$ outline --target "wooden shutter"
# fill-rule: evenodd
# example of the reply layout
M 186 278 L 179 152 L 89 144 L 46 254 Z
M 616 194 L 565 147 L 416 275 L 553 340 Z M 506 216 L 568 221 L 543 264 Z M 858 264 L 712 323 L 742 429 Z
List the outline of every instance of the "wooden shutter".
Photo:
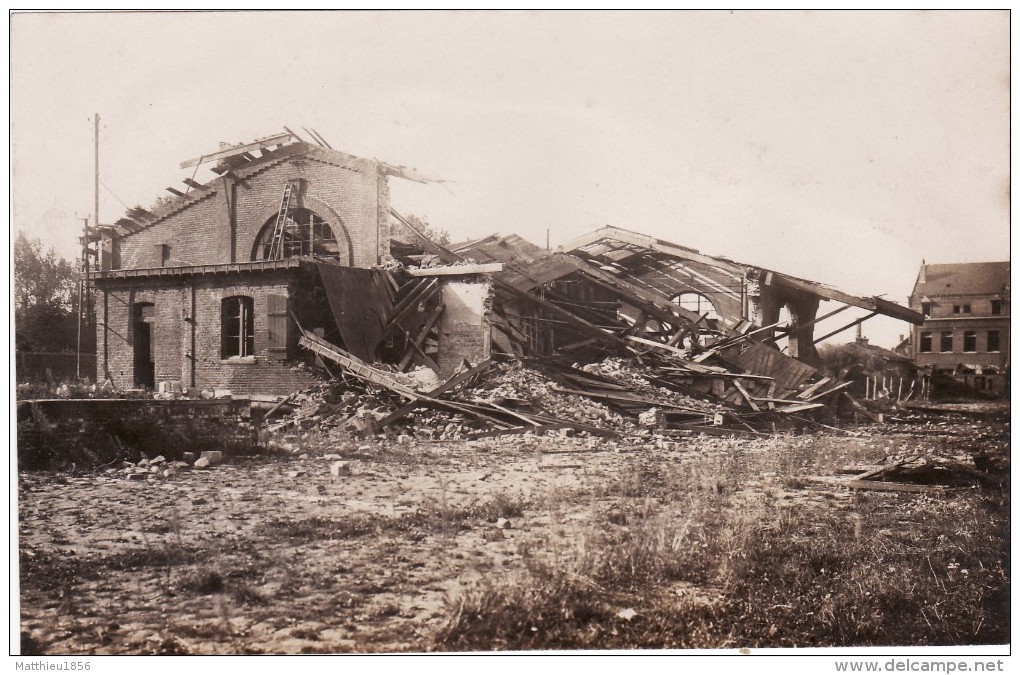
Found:
M 288 310 L 287 306 L 288 296 L 279 294 L 267 294 L 268 346 L 271 358 L 283 360 L 287 358 L 288 342 Z

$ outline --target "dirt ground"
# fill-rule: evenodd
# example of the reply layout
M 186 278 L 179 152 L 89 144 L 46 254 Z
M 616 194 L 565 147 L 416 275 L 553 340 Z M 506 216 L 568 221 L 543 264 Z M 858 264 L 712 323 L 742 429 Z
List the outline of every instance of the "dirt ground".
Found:
M 120 471 L 77 474 L 24 472 L 19 479 L 22 650 L 52 654 L 193 654 L 379 652 L 443 650 L 439 637 L 450 629 L 467 593 L 517 584 L 539 560 L 567 560 L 597 533 L 627 531 L 651 520 L 679 522 L 696 508 L 691 495 L 712 496 L 705 509 L 749 510 L 765 508 L 823 521 L 834 514 L 845 520 L 862 493 L 812 481 L 815 476 L 833 477 L 841 466 L 870 466 L 914 449 L 966 457 L 978 427 L 933 424 L 920 428 L 874 427 L 870 430 L 746 440 L 697 436 L 665 439 L 651 435 L 619 440 L 555 437 L 508 437 L 470 442 L 411 443 L 353 441 L 333 448 L 306 438 L 292 454 L 233 459 L 205 470 L 183 470 L 169 478 L 130 479 Z M 662 593 L 685 595 L 707 605 L 717 601 L 718 589 L 674 580 Z M 867 497 L 879 506 L 914 504 L 931 496 L 882 492 Z M 630 621 L 626 611 L 643 612 L 640 596 L 620 600 L 618 622 Z M 979 486 L 963 486 L 938 497 L 945 500 L 970 499 Z

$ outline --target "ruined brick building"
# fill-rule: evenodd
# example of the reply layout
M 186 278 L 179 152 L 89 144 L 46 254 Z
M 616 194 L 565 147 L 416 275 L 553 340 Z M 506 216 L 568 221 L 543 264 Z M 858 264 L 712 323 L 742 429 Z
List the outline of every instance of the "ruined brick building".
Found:
M 179 383 L 182 388 L 224 387 L 236 392 L 287 393 L 310 383 L 309 375 L 288 362 L 296 356 L 297 321 L 339 342 L 344 325 L 359 325 L 368 342 L 379 331 L 390 300 L 385 278 L 372 269 L 389 256 L 389 176 L 420 179 L 407 169 L 302 142 L 292 142 L 288 133 L 235 147 L 184 164 L 215 160 L 218 177 L 204 184 L 186 180 L 187 192 L 169 189 L 178 196 L 154 212 L 134 208 L 115 225 L 103 229 L 101 271 L 94 276 L 97 292 L 97 374 L 99 381 L 110 380 L 119 388 L 152 387 L 161 382 Z M 347 347 L 371 358 L 375 345 Z
M 425 365 L 445 379 L 465 364 L 478 364 L 496 351 L 517 357 L 561 357 L 576 362 L 655 350 L 692 355 L 705 349 L 725 357 L 741 371 L 775 383 L 776 392 L 793 391 L 817 371 L 815 343 L 865 320 L 867 316 L 817 338 L 816 323 L 852 307 L 920 324 L 921 314 L 879 298 L 856 297 L 817 283 L 700 252 L 684 246 L 614 227 L 601 228 L 552 253 L 515 236 L 492 236 L 443 247 L 432 242 L 389 206 L 389 177 L 428 182 L 416 171 L 297 140 L 288 132 L 182 163 L 182 168 L 214 160 L 216 177 L 204 184 L 186 179 L 187 191 L 168 188 L 176 197 L 153 211 L 137 208 L 103 231 L 101 269 L 97 274 L 97 376 L 121 388 L 151 388 L 165 382 L 182 389 L 226 388 L 237 394 L 285 394 L 310 385 L 313 376 L 301 365 L 327 353 L 366 364 L 384 362 L 391 373 Z M 747 391 L 716 382 L 719 399 L 746 400 Z M 841 306 L 818 316 L 819 305 L 828 300 Z

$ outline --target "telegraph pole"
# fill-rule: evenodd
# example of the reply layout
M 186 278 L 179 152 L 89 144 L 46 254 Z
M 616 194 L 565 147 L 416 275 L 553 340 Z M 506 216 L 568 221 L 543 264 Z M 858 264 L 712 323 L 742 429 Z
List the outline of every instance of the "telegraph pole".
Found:
M 94 200 L 93 223 L 97 228 L 100 222 L 99 217 L 99 113 L 94 114 Z
M 83 221 L 83 230 L 81 256 L 79 273 L 77 342 L 76 355 L 76 378 L 80 381 L 81 375 L 82 331 L 84 323 L 88 327 L 94 327 L 91 318 L 91 291 L 90 280 L 91 268 L 89 258 L 92 253 L 91 243 L 91 233 L 88 216 Z M 93 221 L 98 233 L 99 213 L 99 115 L 97 112 L 94 116 L 94 200 Z
M 89 234 L 88 219 L 86 216 L 83 220 L 83 232 L 81 253 L 79 269 L 78 299 L 77 306 L 77 331 L 76 354 L 76 379 L 81 380 L 82 325 L 85 320 L 85 305 L 86 287 L 88 283 L 88 276 Z

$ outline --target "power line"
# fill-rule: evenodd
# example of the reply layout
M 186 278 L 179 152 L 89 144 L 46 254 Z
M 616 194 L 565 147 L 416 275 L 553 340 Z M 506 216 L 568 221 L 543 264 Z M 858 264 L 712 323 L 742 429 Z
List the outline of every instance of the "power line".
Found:
M 100 184 L 126 209 L 124 210 L 130 210 L 130 207 L 122 200 L 100 179 L 99 180 Z

